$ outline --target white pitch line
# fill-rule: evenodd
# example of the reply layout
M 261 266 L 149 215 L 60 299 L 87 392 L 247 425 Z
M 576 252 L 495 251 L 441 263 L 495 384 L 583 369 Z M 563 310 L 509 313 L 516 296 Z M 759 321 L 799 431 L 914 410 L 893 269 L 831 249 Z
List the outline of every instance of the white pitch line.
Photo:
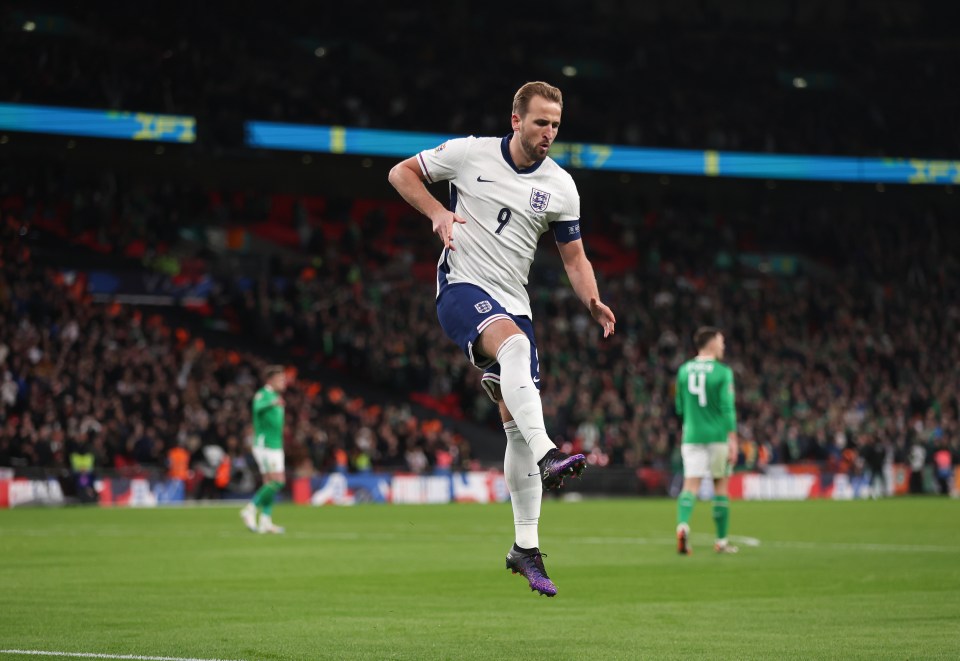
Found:
M 728 538 L 732 541 L 738 542 L 746 546 L 751 547 L 759 547 L 761 543 L 759 539 L 752 537 L 740 536 L 736 536 L 732 535 Z
M 851 542 L 764 541 L 754 537 L 730 535 L 730 540 L 751 547 L 764 546 L 787 549 L 879 552 L 960 553 L 960 547 L 939 545 Z M 569 544 L 602 545 L 614 544 L 635 545 L 665 545 L 675 543 L 675 538 L 656 538 L 599 536 L 591 537 L 569 538 L 563 542 Z M 714 538 L 706 533 L 693 534 L 694 542 L 706 543 Z
M 935 545 L 880 543 L 838 542 L 811 542 L 789 541 L 770 541 L 764 543 L 772 547 L 791 549 L 803 549 L 847 551 L 905 552 L 959 553 L 960 547 Z
M 188 657 L 154 656 L 124 654 L 120 655 L 101 653 L 68 652 L 56 651 L 33 650 L 3 649 L 0 654 L 10 654 L 67 658 L 77 658 L 110 659 L 136 661 L 240 661 L 238 660 L 216 659 L 204 659 Z
M 763 546 L 783 549 L 896 553 L 960 553 L 960 546 L 925 544 L 904 544 L 875 542 L 823 542 L 788 540 L 761 540 L 755 537 L 731 535 L 730 539 L 747 547 Z M 104 537 L 152 537 L 160 534 L 143 534 L 126 530 L 121 527 L 91 527 L 72 530 L 61 528 L 37 529 L 24 529 L 0 532 L 0 538 L 17 536 L 30 537 L 77 536 L 95 533 Z M 387 541 L 410 537 L 405 528 L 403 534 L 395 532 L 297 531 L 287 533 L 286 538 L 309 540 L 332 540 L 361 542 Z M 569 537 L 564 543 L 586 545 L 671 545 L 676 542 L 674 537 L 633 537 L 611 536 Z M 455 542 L 466 542 L 488 537 L 490 533 L 476 533 L 455 535 L 445 534 L 435 534 L 433 530 L 424 530 L 431 539 Z M 220 531 L 218 536 L 223 539 L 253 539 L 250 533 L 238 526 L 234 529 Z M 173 533 L 164 533 L 164 537 L 202 538 L 210 537 L 210 533 L 202 531 L 181 531 Z M 693 541 L 705 544 L 714 539 L 709 533 L 693 533 Z

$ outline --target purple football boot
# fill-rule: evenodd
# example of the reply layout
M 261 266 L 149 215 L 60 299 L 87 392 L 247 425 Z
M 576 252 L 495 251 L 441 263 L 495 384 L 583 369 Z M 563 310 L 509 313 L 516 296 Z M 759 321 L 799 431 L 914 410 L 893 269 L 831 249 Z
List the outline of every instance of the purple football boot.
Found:
M 587 465 L 583 454 L 568 455 L 555 448 L 549 451 L 538 463 L 540 469 L 543 488 L 547 490 L 563 486 L 563 479 L 568 476 L 579 477 Z
M 521 574 L 527 579 L 532 591 L 536 591 L 548 597 L 554 597 L 557 593 L 557 588 L 547 575 L 539 549 L 523 550 L 514 545 L 506 557 L 506 568 L 510 570 L 515 574 Z

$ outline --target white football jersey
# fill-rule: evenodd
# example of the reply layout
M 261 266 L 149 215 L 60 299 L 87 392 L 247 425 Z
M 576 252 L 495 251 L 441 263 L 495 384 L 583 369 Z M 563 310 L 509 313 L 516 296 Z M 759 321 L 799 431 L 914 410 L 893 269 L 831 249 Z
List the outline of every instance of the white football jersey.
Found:
M 438 264 L 438 295 L 447 284 L 473 283 L 498 300 L 510 314 L 532 317 L 526 285 L 539 237 L 551 226 L 558 242 L 580 240 L 580 198 L 573 178 L 549 157 L 526 169 L 517 169 L 509 153 L 510 134 L 504 138 L 472 137 L 454 139 L 418 154 L 418 162 L 428 182 L 450 181 L 450 209 L 465 220 L 467 224 L 455 224 L 453 229 L 454 251 L 444 250 Z

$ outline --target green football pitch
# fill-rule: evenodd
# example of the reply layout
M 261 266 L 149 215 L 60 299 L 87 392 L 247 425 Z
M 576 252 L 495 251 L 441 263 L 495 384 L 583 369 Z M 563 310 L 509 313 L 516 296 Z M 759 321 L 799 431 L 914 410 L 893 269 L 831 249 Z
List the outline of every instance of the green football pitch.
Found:
M 503 558 L 513 539 L 510 505 L 278 507 L 274 519 L 288 527 L 286 536 L 258 536 L 243 529 L 236 508 L 198 507 L 159 509 L 23 509 L 0 513 L 0 661 L 48 658 L 307 659 L 692 659 L 907 659 L 960 658 L 960 502 L 928 498 L 862 502 L 732 503 L 732 527 L 741 547 L 739 555 L 714 555 L 709 503 L 699 503 L 693 517 L 693 556 L 677 557 L 672 536 L 675 504 L 666 500 L 545 501 L 540 542 L 560 594 L 553 600 L 530 592 L 524 579 L 505 570 Z

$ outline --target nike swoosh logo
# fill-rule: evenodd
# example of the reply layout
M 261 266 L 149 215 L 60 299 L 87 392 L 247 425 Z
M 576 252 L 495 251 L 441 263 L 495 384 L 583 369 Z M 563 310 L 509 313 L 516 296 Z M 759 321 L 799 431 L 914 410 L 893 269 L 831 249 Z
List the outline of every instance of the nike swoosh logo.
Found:
M 536 377 L 532 379 L 534 383 L 539 383 L 540 381 L 540 377 Z
M 481 176 L 477 176 L 477 182 L 484 183 L 495 183 L 495 181 L 494 180 L 490 180 L 482 179 Z
M 539 473 L 528 473 L 528 477 L 539 477 Z

